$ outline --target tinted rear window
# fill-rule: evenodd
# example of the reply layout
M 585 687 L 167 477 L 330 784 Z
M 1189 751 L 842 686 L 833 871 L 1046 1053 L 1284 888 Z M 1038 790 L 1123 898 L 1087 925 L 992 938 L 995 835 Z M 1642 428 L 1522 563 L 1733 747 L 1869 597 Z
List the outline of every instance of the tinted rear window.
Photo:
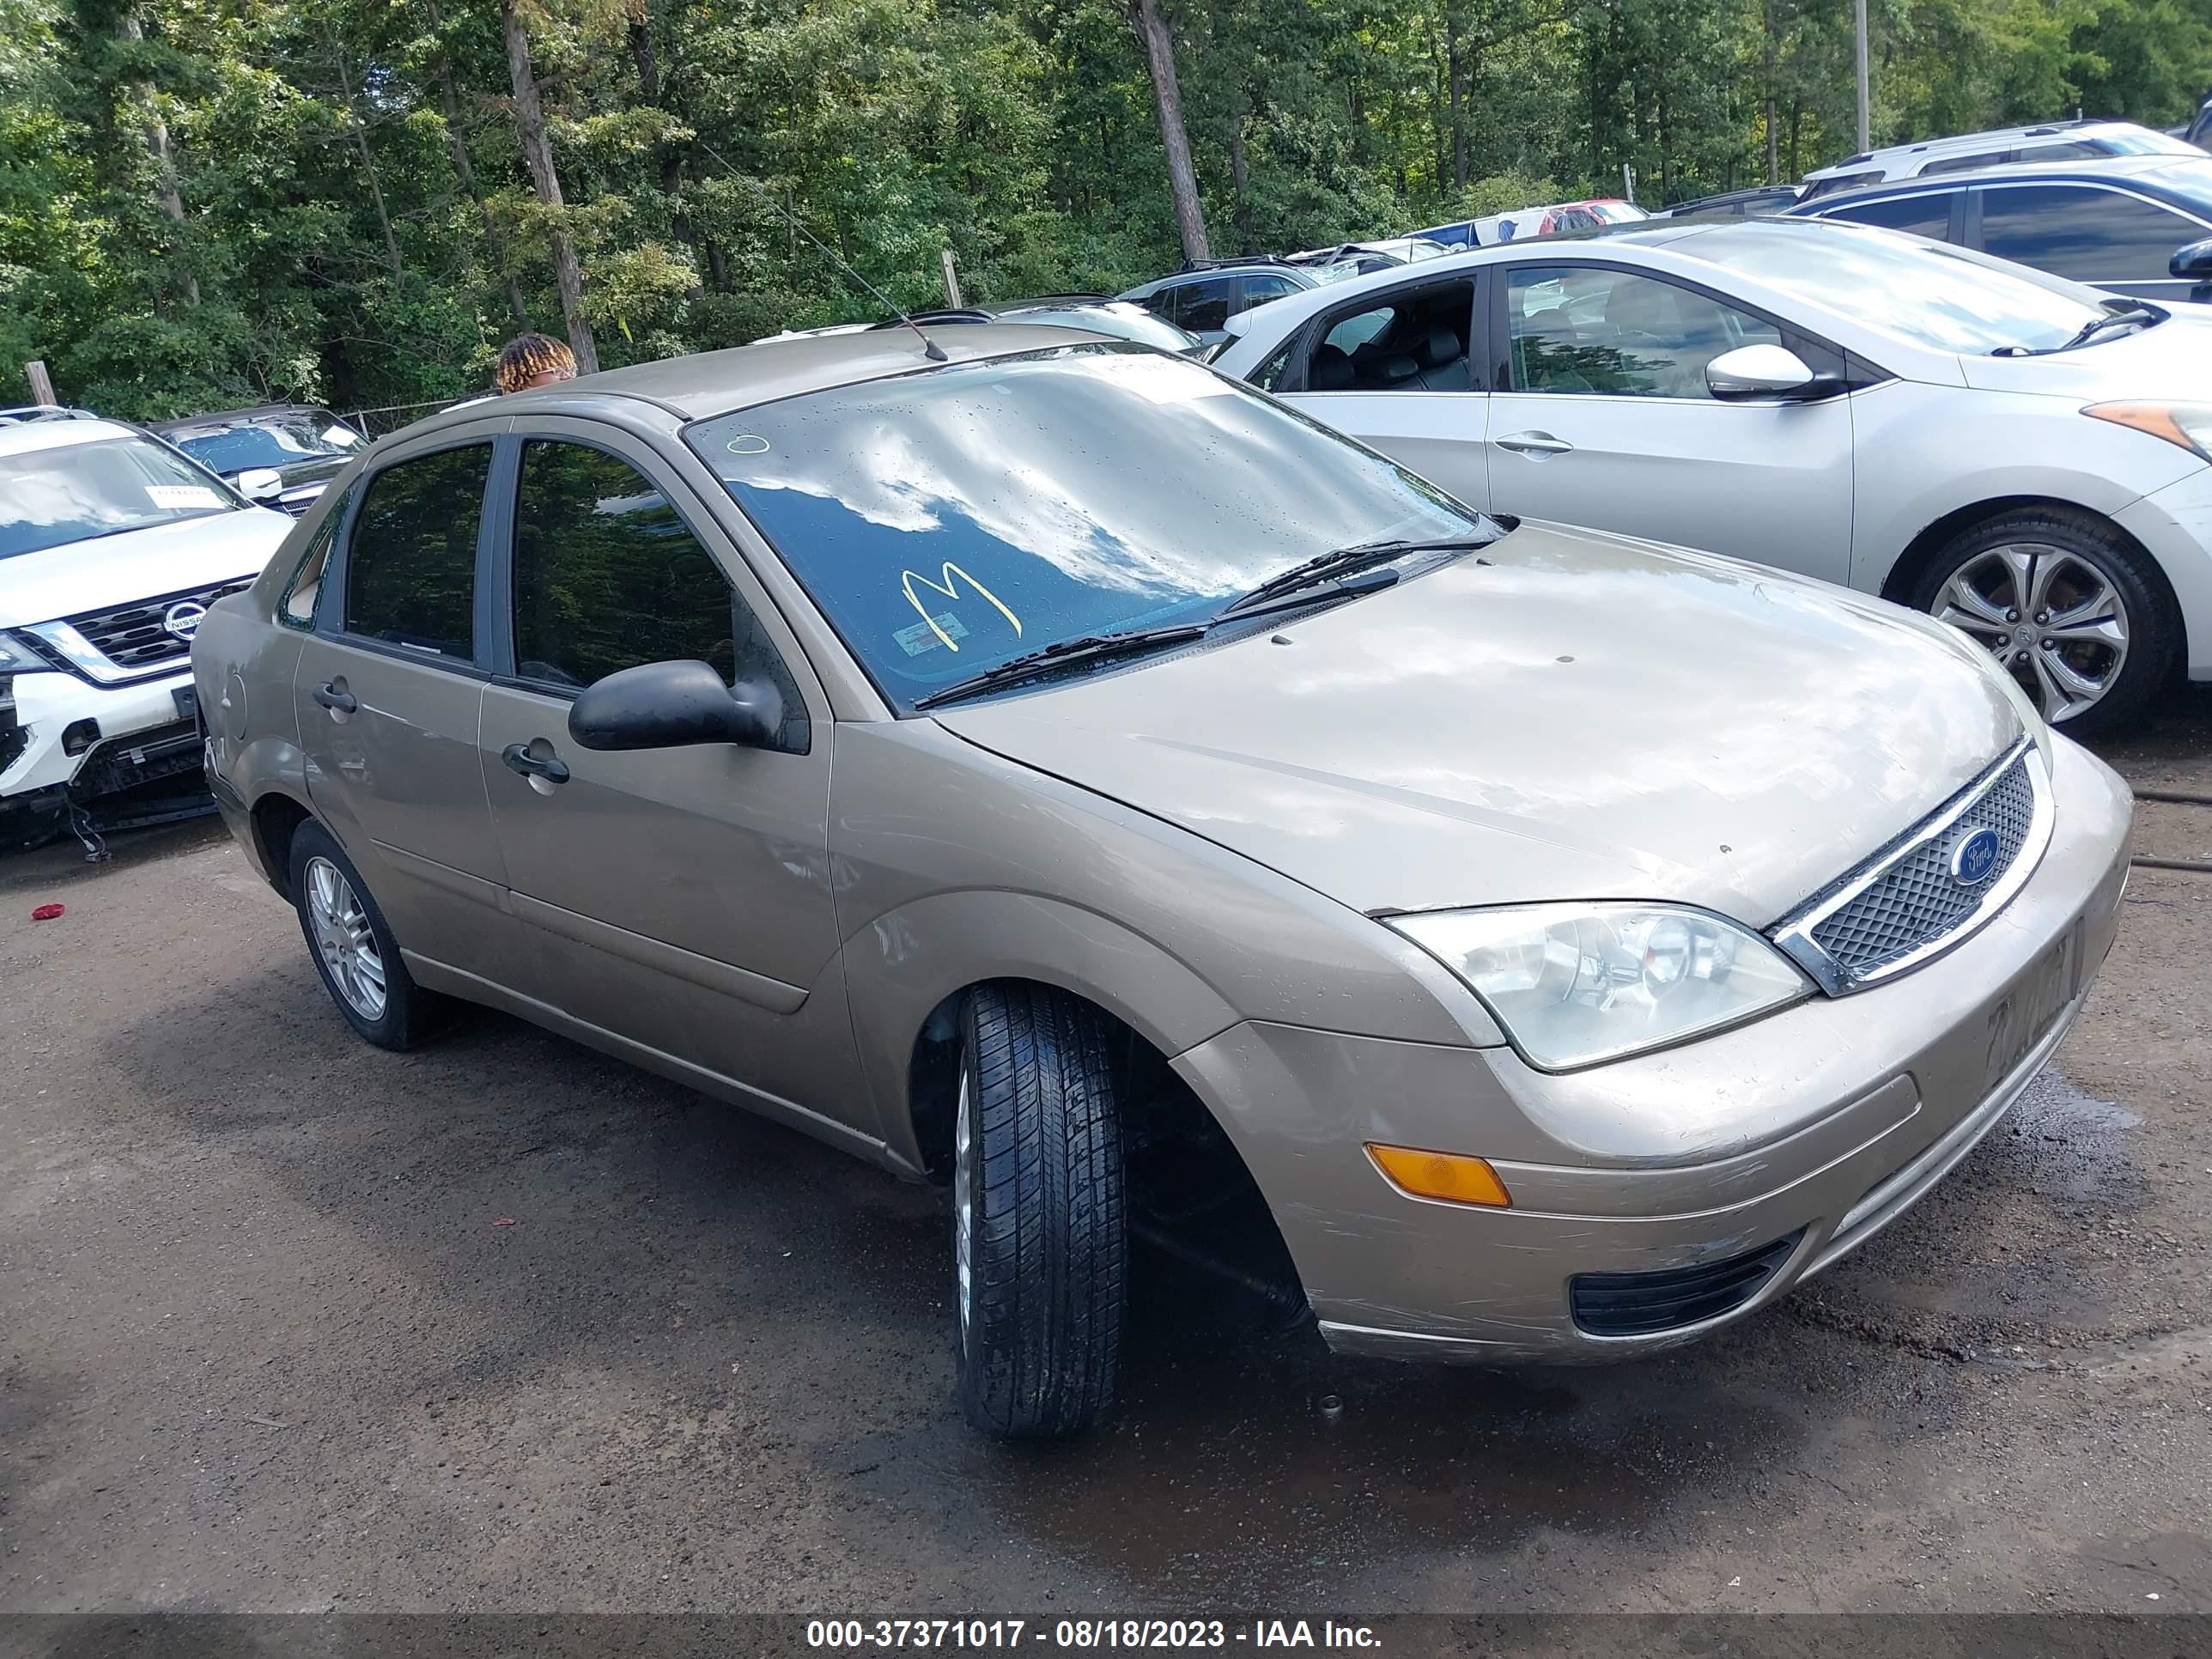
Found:
M 491 449 L 479 443 L 395 464 L 374 476 L 353 526 L 348 548 L 344 628 L 350 633 L 464 661 L 475 659 L 474 577 L 480 515 Z

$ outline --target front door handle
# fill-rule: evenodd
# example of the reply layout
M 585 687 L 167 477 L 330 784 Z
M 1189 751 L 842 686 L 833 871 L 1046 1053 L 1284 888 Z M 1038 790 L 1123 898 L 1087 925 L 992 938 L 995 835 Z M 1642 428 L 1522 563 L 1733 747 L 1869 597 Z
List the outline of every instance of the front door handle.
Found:
M 310 695 L 319 705 L 335 714 L 350 714 L 357 711 L 357 700 L 349 692 L 334 681 L 313 688 Z
M 1575 446 L 1548 433 L 1539 430 L 1530 430 L 1500 438 L 1495 441 L 1498 447 L 1518 453 L 1542 456 L 1571 452 Z
M 571 775 L 570 769 L 556 756 L 550 755 L 542 757 L 532 754 L 524 744 L 517 743 L 507 745 L 502 751 L 502 762 L 513 771 L 526 778 L 541 780 L 551 785 L 567 781 Z

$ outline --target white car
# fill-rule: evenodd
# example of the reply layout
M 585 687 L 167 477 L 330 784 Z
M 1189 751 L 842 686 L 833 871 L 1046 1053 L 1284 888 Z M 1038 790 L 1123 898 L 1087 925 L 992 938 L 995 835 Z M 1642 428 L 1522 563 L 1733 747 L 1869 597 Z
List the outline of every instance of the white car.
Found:
M 1981 169 L 2015 162 L 2046 163 L 2069 160 L 2164 154 L 2191 155 L 2203 153 L 2185 138 L 2118 120 L 2074 120 L 1983 131 L 1887 147 L 1860 154 L 1804 175 L 1803 201 L 1898 180 Z
M 1820 578 L 1915 606 L 1960 627 L 2006 662 L 2048 718 L 2080 734 L 2124 723 L 2180 666 L 2192 680 L 2212 680 L 2212 313 L 2124 300 L 1978 253 L 1883 230 L 1816 221 L 1664 222 L 1584 240 L 1490 248 L 1285 299 L 1231 319 L 1231 342 L 1216 363 L 1402 461 L 1471 505 L 1493 512 L 1642 535 Z
M 201 756 L 188 653 L 199 617 L 216 598 L 250 585 L 295 522 L 286 514 L 252 505 L 211 472 L 137 428 L 63 409 L 0 410 L 0 848 L 45 840 L 72 825 L 89 825 L 84 811 L 106 796 L 173 779 L 182 790 L 196 788 Z

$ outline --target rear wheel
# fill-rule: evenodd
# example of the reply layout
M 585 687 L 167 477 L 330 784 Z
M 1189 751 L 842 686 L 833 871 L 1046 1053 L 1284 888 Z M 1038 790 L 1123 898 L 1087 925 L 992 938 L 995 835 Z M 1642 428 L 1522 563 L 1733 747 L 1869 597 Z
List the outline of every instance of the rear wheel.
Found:
M 417 987 L 405 968 L 395 940 L 359 873 L 327 830 L 312 818 L 300 823 L 291 839 L 289 881 L 305 938 L 324 984 L 345 1018 L 365 1041 L 398 1051 L 416 1046 L 429 1034 L 445 1008 L 444 1000 Z
M 1113 1395 L 1123 1314 L 1126 1258 L 1121 1127 L 1108 1021 L 1087 1003 L 1042 987 L 1005 981 L 980 988 L 967 1001 L 956 1119 L 953 1188 L 961 1406 L 971 1426 L 1006 1437 L 1062 1438 L 1093 1426 L 1107 1411 Z
M 2136 720 L 2167 678 L 2182 635 L 2178 609 L 2155 563 L 2112 526 L 2090 515 L 2056 507 L 2007 512 L 1972 527 L 1949 542 L 1924 570 L 1909 596 L 1911 603 L 1969 635 L 1993 654 L 2037 702 L 2047 720 L 2078 738 L 2111 732 Z

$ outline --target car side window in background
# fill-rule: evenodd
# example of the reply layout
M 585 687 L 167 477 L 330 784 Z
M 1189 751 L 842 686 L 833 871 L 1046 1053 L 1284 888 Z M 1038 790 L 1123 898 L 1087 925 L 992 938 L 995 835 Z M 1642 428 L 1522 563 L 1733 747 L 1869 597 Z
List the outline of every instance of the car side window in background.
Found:
M 1472 386 L 1468 345 L 1473 310 L 1472 282 L 1462 279 L 1418 289 L 1395 290 L 1383 304 L 1326 319 L 1326 331 L 1307 368 L 1308 390 L 1464 392 Z
M 805 707 L 787 665 L 755 616 L 659 489 L 626 463 L 602 451 L 578 444 L 535 440 L 525 445 L 514 532 L 514 623 L 517 672 L 525 679 L 577 690 L 623 669 L 669 660 L 705 660 L 727 682 L 761 678 L 775 685 L 784 699 L 784 724 L 775 747 L 803 753 L 808 746 Z
M 2066 185 L 1986 187 L 1982 200 L 1982 237 L 1985 252 L 2084 282 L 2166 280 L 2171 257 L 2180 246 L 2204 237 L 2204 229 L 2176 212 L 2119 191 Z
M 491 453 L 489 444 L 472 444 L 398 463 L 374 474 L 357 514 L 348 545 L 343 627 L 346 632 L 467 663 L 477 656 L 474 622 L 475 567 L 480 516 Z
M 2020 159 L 2020 152 L 2014 150 L 1981 153 L 1943 158 L 1929 162 L 1920 169 L 1918 176 L 1924 177 L 1931 175 L 1971 171 Z M 2047 159 L 2044 152 L 2038 151 L 2035 159 Z
M 1511 270 L 1507 297 L 1512 386 L 1518 392 L 1709 398 L 1704 370 L 1711 359 L 1745 344 L 1783 343 L 1778 328 L 1687 288 L 1633 272 L 1595 268 L 1519 266 Z
M 1844 206 L 1824 216 L 1834 220 L 1911 233 L 1938 240 L 1947 240 L 1952 204 L 1958 191 L 1938 191 Z
M 1298 283 L 1279 274 L 1248 275 L 1243 280 L 1243 307 L 1249 308 L 1301 291 Z
M 1295 343 L 1295 340 L 1285 343 L 1251 376 L 1252 384 L 1262 390 L 1273 392 L 1279 388 L 1289 368 Z
M 1230 312 L 1235 284 L 1234 277 L 1218 276 L 1184 284 L 1175 290 L 1176 308 L 1171 319 L 1193 334 L 1224 329 Z

